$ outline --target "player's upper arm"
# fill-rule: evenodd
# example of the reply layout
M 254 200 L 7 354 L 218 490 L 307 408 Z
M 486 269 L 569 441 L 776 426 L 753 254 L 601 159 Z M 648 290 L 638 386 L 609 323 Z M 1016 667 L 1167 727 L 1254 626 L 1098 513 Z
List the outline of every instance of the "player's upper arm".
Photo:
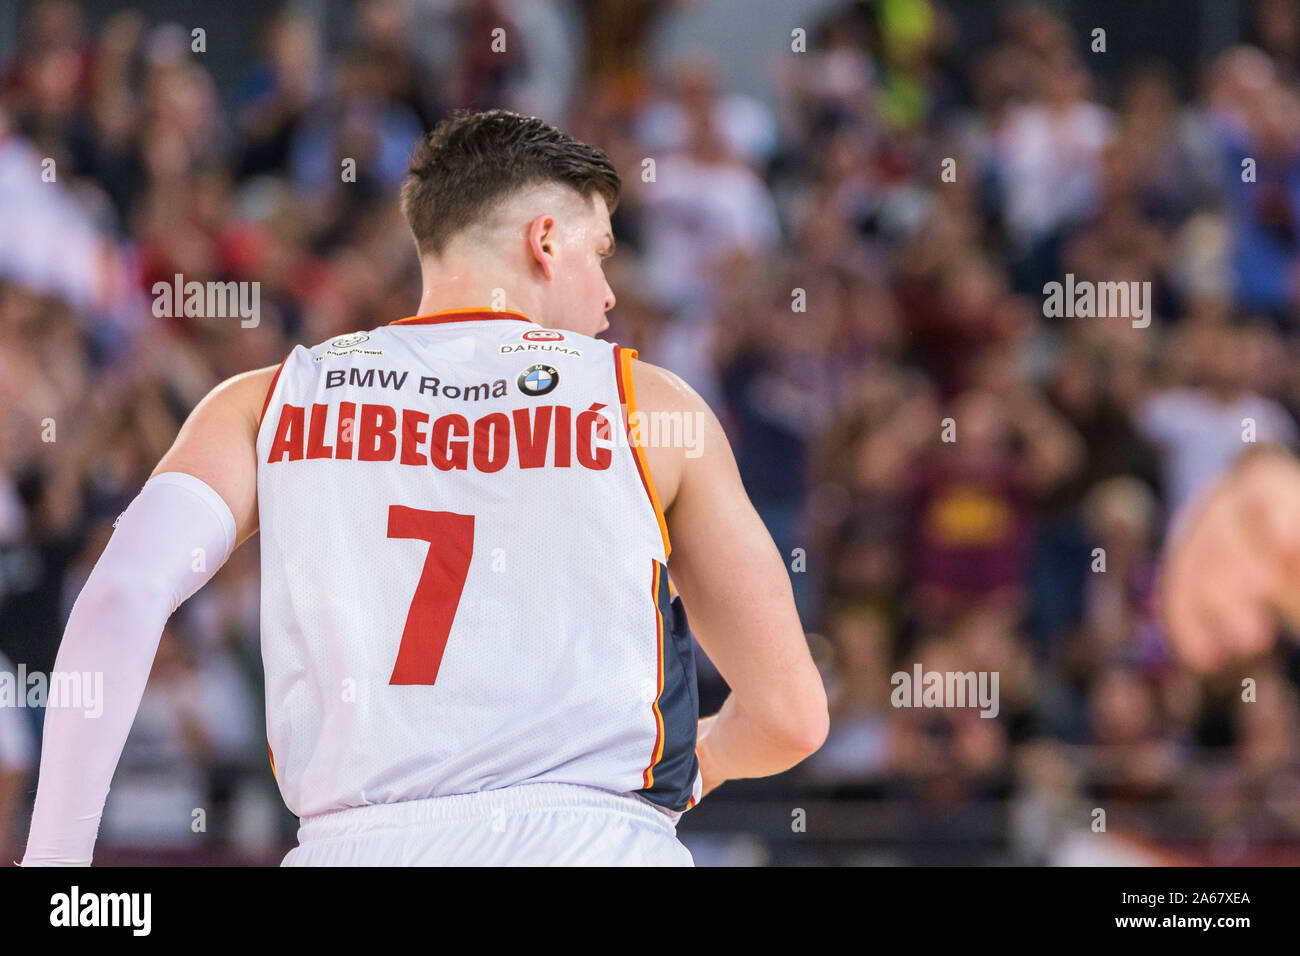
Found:
M 696 639 L 729 685 L 743 711 L 767 730 L 815 749 L 824 738 L 828 719 L 824 686 L 811 657 L 795 605 L 787 569 L 771 537 L 746 494 L 727 438 L 714 414 L 696 392 L 675 375 L 647 363 L 633 361 L 639 410 L 646 412 L 681 412 L 691 424 L 673 432 L 694 440 L 691 448 L 647 447 L 646 452 L 667 521 L 671 545 L 670 576 L 681 595 Z
M 152 472 L 150 477 L 165 472 L 184 472 L 199 478 L 216 491 L 230 508 L 236 524 L 236 547 L 258 529 L 256 437 L 263 405 L 279 366 L 270 366 L 233 376 L 217 386 L 196 406 L 182 426 L 174 443 Z

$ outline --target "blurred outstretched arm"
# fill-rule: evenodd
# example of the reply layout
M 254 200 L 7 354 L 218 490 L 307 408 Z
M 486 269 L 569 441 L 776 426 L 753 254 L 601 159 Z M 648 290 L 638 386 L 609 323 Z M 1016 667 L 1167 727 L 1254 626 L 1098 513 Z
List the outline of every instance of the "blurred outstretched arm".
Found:
M 1161 575 L 1161 606 L 1172 648 L 1189 667 L 1204 674 L 1220 670 L 1233 660 L 1253 657 L 1270 649 L 1277 637 L 1279 620 L 1295 628 L 1300 625 L 1300 463 L 1288 451 L 1272 445 L 1249 449 L 1177 522 L 1167 543 Z

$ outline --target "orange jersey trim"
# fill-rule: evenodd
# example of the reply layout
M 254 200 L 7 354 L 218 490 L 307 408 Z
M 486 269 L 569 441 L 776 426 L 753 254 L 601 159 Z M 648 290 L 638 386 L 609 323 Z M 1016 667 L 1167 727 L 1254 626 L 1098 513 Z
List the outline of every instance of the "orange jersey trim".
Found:
M 505 319 L 522 321 L 537 325 L 530 317 L 512 310 L 495 310 L 483 308 L 458 308 L 398 319 L 387 325 L 440 324 L 453 322 L 476 321 L 491 319 Z
M 697 771 L 696 770 L 698 776 L 700 773 L 699 766 L 698 745 L 698 741 L 694 749 Z M 688 810 L 692 808 L 696 805 L 696 799 L 693 793 L 689 800 L 686 809 Z M 703 782 L 701 777 L 701 787 Z
M 662 758 L 665 734 L 662 714 L 659 707 L 659 700 L 662 695 L 664 685 L 663 648 L 664 623 L 658 600 L 661 563 L 652 560 L 652 576 L 651 599 L 655 608 L 656 645 L 657 663 L 657 686 L 652 708 L 656 723 L 656 737 L 650 763 L 643 773 L 643 789 L 650 789 L 654 782 L 653 769 Z
M 273 775 L 274 778 L 276 776 L 276 772 L 273 753 L 268 741 L 268 756 Z
M 652 504 L 663 542 L 666 561 L 671 553 L 671 544 L 666 520 L 641 441 L 640 433 L 633 439 L 631 424 L 631 419 L 637 408 L 631 363 L 632 359 L 637 357 L 637 350 L 615 345 L 616 365 L 616 377 L 620 402 L 624 409 L 624 421 L 629 441 L 643 485 Z

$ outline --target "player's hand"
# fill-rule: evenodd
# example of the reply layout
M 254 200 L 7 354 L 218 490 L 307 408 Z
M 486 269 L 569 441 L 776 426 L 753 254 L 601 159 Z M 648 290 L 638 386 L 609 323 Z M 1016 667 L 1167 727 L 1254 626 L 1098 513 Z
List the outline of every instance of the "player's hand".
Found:
M 713 724 L 717 718 L 717 714 L 700 719 L 698 723 L 696 752 L 702 781 L 701 799 L 726 780 L 721 776 L 708 743 L 708 736 Z
M 1161 609 L 1172 647 L 1181 660 L 1195 671 L 1211 674 L 1235 658 L 1250 658 L 1271 649 L 1278 631 L 1279 619 L 1294 626 L 1300 625 L 1300 462 L 1281 449 L 1263 447 L 1246 452 L 1175 530 L 1167 549 L 1161 575 Z

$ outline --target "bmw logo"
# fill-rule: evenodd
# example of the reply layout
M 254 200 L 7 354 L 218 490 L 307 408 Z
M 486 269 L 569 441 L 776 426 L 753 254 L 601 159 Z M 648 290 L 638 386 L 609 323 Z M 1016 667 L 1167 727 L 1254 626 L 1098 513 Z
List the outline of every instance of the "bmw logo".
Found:
M 559 377 L 558 371 L 549 365 L 537 364 L 531 366 L 520 373 L 517 382 L 519 389 L 525 394 L 531 396 L 541 396 L 550 392 L 558 385 Z
M 330 344 L 335 347 L 347 347 L 357 345 L 368 340 L 370 337 L 368 333 L 364 332 L 358 332 L 333 340 Z
M 560 332 L 553 330 L 547 330 L 530 330 L 522 334 L 522 339 L 528 341 L 558 341 L 564 339 L 564 335 Z

